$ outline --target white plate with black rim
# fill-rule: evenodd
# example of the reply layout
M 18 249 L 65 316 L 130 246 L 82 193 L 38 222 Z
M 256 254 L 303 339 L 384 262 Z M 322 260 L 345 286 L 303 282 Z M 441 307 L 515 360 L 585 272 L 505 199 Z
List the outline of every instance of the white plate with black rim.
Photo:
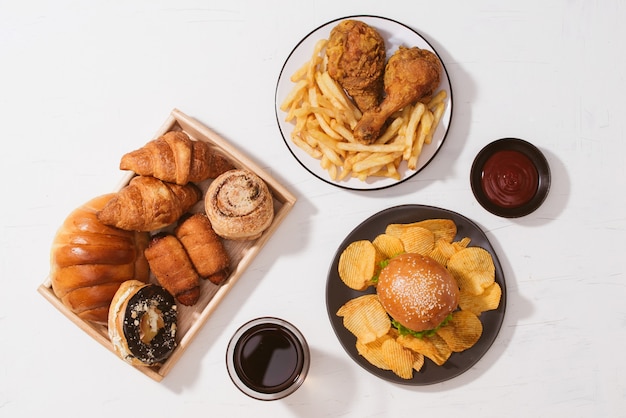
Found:
M 275 96 L 275 108 L 278 125 L 285 143 L 298 162 L 313 175 L 325 182 L 342 188 L 354 190 L 372 190 L 388 188 L 407 180 L 419 172 L 431 162 L 439 150 L 447 136 L 452 116 L 453 106 L 453 98 L 449 75 L 438 53 L 428 41 L 417 31 L 402 23 L 388 18 L 366 15 L 356 15 L 335 19 L 324 24 L 315 29 L 298 42 L 286 60 L 280 73 L 277 84 Z M 371 177 L 364 181 L 352 177 L 339 181 L 333 180 L 327 171 L 321 167 L 319 160 L 315 159 L 292 142 L 291 135 L 294 128 L 294 123 L 284 121 L 287 114 L 279 108 L 281 104 L 294 86 L 290 78 L 302 65 L 310 59 L 316 43 L 321 39 L 328 39 L 331 31 L 339 22 L 347 19 L 360 20 L 376 29 L 385 40 L 388 57 L 401 46 L 411 47 L 416 46 L 420 48 L 430 50 L 438 56 L 443 66 L 443 74 L 439 90 L 446 90 L 448 96 L 444 113 L 436 130 L 433 135 L 432 142 L 424 147 L 415 170 L 408 169 L 405 161 L 399 166 L 400 179 L 381 177 Z

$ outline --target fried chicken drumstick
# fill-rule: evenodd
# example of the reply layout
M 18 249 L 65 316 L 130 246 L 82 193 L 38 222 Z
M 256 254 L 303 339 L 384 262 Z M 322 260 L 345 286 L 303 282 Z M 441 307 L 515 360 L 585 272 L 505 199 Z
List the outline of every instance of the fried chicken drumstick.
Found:
M 352 98 L 359 109 L 364 112 L 378 105 L 382 95 L 383 85 L 383 74 L 385 65 L 386 55 L 384 40 L 376 30 L 363 22 L 354 20 L 344 20 L 332 29 L 326 51 L 328 58 L 328 74 L 341 85 Z
M 442 65 L 435 53 L 416 47 L 409 48 L 400 46 L 398 50 L 390 57 L 384 71 L 384 85 L 385 97 L 379 105 L 363 113 L 362 117 L 355 127 L 354 132 L 355 139 L 362 143 L 369 144 L 376 140 L 389 117 L 395 112 L 410 104 L 414 103 L 424 97 L 433 94 L 441 79 Z

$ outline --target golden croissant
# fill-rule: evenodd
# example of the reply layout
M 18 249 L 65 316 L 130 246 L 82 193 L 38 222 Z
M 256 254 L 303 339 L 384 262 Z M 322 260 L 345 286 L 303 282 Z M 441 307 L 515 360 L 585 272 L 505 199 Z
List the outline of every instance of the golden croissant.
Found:
M 229 160 L 217 152 L 205 142 L 192 140 L 182 131 L 170 131 L 140 148 L 123 155 L 120 162 L 120 169 L 132 171 L 140 175 L 155 177 L 168 182 L 184 185 L 190 182 L 199 182 L 210 178 L 214 178 L 233 167 Z
M 175 222 L 196 203 L 202 198 L 202 191 L 192 183 L 181 185 L 166 182 L 150 176 L 136 176 L 107 203 L 98 214 L 98 218 L 102 223 L 126 230 L 137 231 L 153 231 L 169 225 Z

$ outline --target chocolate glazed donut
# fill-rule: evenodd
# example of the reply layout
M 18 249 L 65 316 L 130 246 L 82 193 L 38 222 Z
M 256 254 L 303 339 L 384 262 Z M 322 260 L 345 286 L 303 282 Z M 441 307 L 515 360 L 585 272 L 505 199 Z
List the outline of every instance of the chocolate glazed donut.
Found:
M 215 232 L 223 238 L 234 240 L 250 240 L 258 238 L 271 225 L 274 216 L 273 199 L 266 183 L 257 175 L 249 171 L 241 169 L 234 169 L 222 174 L 210 184 L 205 197 L 205 210 Z
M 165 361 L 176 347 L 177 307 L 173 296 L 162 287 L 155 284 L 146 284 L 138 285 L 129 281 L 126 286 L 122 285 L 111 307 L 109 326 L 109 334 L 115 350 L 122 359 L 134 365 L 153 365 Z

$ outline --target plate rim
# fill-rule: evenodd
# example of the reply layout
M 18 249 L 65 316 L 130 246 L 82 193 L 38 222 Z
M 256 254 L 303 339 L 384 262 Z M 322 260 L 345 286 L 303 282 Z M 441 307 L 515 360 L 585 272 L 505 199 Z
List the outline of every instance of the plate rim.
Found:
M 450 380 L 459 376 L 474 367 L 489 350 L 499 335 L 505 317 L 507 304 L 507 293 L 505 275 L 497 254 L 486 234 L 476 222 L 459 213 L 452 210 L 430 205 L 416 204 L 401 204 L 378 211 L 368 217 L 353 228 L 340 243 L 333 257 L 328 270 L 325 291 L 325 300 L 328 319 L 335 335 L 340 344 L 348 356 L 357 364 L 366 371 L 382 380 L 406 386 L 426 386 Z M 501 286 L 502 292 L 500 304 L 496 310 L 484 313 L 492 315 L 488 319 L 490 323 L 495 319 L 495 324 L 490 333 L 490 340 L 483 345 L 481 353 L 473 352 L 471 348 L 462 353 L 452 353 L 452 356 L 461 356 L 465 353 L 476 355 L 468 360 L 464 367 L 443 377 L 430 380 L 423 380 L 423 375 L 415 372 L 412 379 L 402 379 L 390 371 L 380 369 L 372 365 L 355 351 L 355 337 L 343 328 L 342 322 L 331 309 L 330 296 L 333 279 L 339 280 L 335 272 L 340 253 L 348 244 L 354 240 L 353 235 L 372 222 L 398 211 L 402 215 L 411 211 L 421 211 L 432 211 L 442 215 L 445 214 L 463 220 L 464 224 L 473 228 L 473 233 L 478 235 L 487 242 L 496 268 L 496 281 Z M 343 285 L 346 292 L 350 292 L 363 294 L 374 293 L 374 289 L 370 287 L 361 293 L 350 289 L 342 283 L 338 282 L 334 285 Z M 345 341 L 339 334 L 340 330 L 350 337 L 350 341 Z M 437 366 L 428 359 L 425 359 L 429 367 L 446 367 L 446 365 Z M 432 218 L 422 218 L 416 216 L 415 221 Z
M 358 191 L 371 191 L 387 189 L 403 183 L 412 178 L 426 168 L 435 158 L 443 146 L 449 134 L 453 119 L 454 111 L 454 95 L 451 80 L 446 66 L 442 58 L 431 42 L 427 39 L 418 31 L 407 25 L 395 19 L 373 14 L 355 14 L 332 19 L 321 24 L 311 30 L 298 41 L 292 48 L 283 63 L 276 82 L 274 96 L 274 111 L 280 134 L 287 148 L 296 161 L 308 172 L 316 178 L 327 184 L 347 190 Z M 428 161 L 422 166 L 405 177 L 392 183 L 377 186 L 373 182 L 371 187 L 357 187 L 348 185 L 325 178 L 312 171 L 294 152 L 289 143 L 281 124 L 278 93 L 283 74 L 288 63 L 294 53 L 303 42 L 319 30 L 333 23 L 348 19 L 357 19 L 359 18 L 380 19 L 403 27 L 413 33 L 424 41 L 428 45 L 430 49 L 439 59 L 442 65 L 444 75 L 447 81 L 449 101 L 448 105 L 449 109 L 449 118 L 448 125 L 444 132 L 441 142 Z

